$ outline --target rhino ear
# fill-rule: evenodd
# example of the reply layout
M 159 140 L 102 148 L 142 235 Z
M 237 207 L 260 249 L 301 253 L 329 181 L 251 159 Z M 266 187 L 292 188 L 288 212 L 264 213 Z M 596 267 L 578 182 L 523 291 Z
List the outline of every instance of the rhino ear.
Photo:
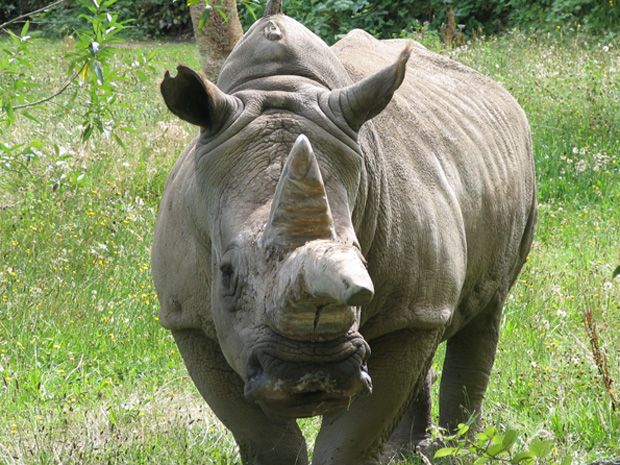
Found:
M 412 50 L 412 44 L 408 43 L 395 63 L 368 77 L 348 87 L 332 91 L 329 97 L 329 105 L 340 109 L 347 123 L 353 130 L 358 131 L 363 124 L 378 114 L 385 108 L 392 98 L 394 93 L 402 83 L 406 72 L 406 65 Z
M 212 132 L 219 130 L 226 120 L 240 108 L 241 102 L 235 97 L 226 94 L 217 88 L 218 87 L 188 67 L 180 65 L 177 69 L 177 76 L 172 78 L 167 70 L 160 86 L 161 93 L 167 106 L 171 112 L 180 118 L 195 125 L 200 126 Z

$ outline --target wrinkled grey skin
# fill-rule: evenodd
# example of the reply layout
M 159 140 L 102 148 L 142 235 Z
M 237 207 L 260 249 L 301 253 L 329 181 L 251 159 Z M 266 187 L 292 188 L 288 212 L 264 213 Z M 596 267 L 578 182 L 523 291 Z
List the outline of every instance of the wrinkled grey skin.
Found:
M 152 253 L 152 270 L 161 306 L 160 322 L 172 331 L 194 383 L 219 418 L 234 434 L 245 464 L 278 465 L 308 464 L 307 449 L 294 418 L 323 414 L 312 463 L 316 465 L 379 464 L 386 450 L 406 450 L 422 438 L 430 420 L 430 363 L 439 343 L 448 341 L 440 393 L 440 425 L 450 428 L 479 410 L 494 360 L 502 305 L 528 253 L 536 220 L 535 188 L 529 128 L 524 113 L 507 92 L 486 77 L 407 40 L 378 41 L 362 31 L 351 32 L 331 48 L 291 18 L 278 14 L 259 19 L 235 48 L 222 69 L 217 87 L 181 66 L 175 79 L 167 75 L 162 84 L 163 99 L 174 114 L 201 127 L 200 133 L 173 167 L 161 204 Z

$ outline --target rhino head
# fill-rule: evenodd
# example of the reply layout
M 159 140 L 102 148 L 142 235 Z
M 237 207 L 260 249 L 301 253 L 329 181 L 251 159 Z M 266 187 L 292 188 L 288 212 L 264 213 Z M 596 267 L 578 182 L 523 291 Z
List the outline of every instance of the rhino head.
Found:
M 368 176 L 365 157 L 356 139 L 361 125 L 384 109 L 403 79 L 409 52 L 407 48 L 393 65 L 354 84 L 331 51 L 319 38 L 290 18 L 279 14 L 263 18 L 252 27 L 225 63 L 217 86 L 188 68 L 180 66 L 175 77 L 167 73 L 160 87 L 167 107 L 178 117 L 200 127 L 200 134 L 181 161 L 192 171 L 182 187 L 183 204 L 193 226 L 192 234 L 206 254 L 204 285 L 210 285 L 211 302 L 205 303 L 205 320 L 212 320 L 223 355 L 245 384 L 245 396 L 273 414 L 295 417 L 323 414 L 345 408 L 354 396 L 371 392 L 371 379 L 366 365 L 371 349 L 360 333 L 362 308 L 370 303 L 375 290 L 355 231 L 353 214 L 365 198 Z

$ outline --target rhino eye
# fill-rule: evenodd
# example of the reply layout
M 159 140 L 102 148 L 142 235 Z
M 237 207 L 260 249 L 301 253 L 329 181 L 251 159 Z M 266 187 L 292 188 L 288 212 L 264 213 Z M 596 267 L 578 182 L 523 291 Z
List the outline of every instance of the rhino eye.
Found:
M 225 263 L 220 266 L 221 278 L 222 286 L 225 291 L 225 295 L 230 295 L 234 294 L 235 290 L 234 270 L 231 264 Z

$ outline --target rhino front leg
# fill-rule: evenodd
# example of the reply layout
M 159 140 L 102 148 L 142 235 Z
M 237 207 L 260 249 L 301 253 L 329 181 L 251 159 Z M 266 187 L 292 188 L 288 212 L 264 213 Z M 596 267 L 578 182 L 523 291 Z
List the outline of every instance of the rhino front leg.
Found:
M 217 416 L 233 434 L 239 446 L 244 465 L 307 465 L 308 461 L 305 440 L 294 420 L 279 420 L 268 418 L 261 409 L 245 400 L 243 393 L 243 381 L 230 367 L 225 360 L 216 342 L 208 338 L 199 330 L 172 331 L 174 337 L 193 381 L 203 397 Z
M 433 355 L 441 337 L 441 331 L 405 330 L 380 338 L 370 343 L 372 352 L 369 362 L 369 371 L 373 381 L 373 395 L 356 399 L 348 410 L 332 416 L 325 416 L 315 446 L 313 465 L 374 465 L 379 463 L 384 443 L 392 432 L 412 399 L 417 393 L 431 364 Z
M 398 425 L 393 432 L 386 447 L 387 451 L 392 455 L 396 453 L 414 453 L 417 445 L 429 438 L 428 428 L 432 425 L 432 402 L 431 395 L 432 385 L 436 378 L 435 372 L 431 367 L 428 371 L 414 400 L 406 410 Z
M 448 340 L 445 359 L 442 372 L 439 403 L 440 411 L 440 426 L 452 431 L 460 423 L 466 422 L 471 414 L 477 415 L 477 421 L 479 425 L 482 400 L 486 391 L 494 362 L 499 335 L 500 319 L 503 305 L 503 301 L 498 291 L 483 312 L 476 317 L 464 328 Z

